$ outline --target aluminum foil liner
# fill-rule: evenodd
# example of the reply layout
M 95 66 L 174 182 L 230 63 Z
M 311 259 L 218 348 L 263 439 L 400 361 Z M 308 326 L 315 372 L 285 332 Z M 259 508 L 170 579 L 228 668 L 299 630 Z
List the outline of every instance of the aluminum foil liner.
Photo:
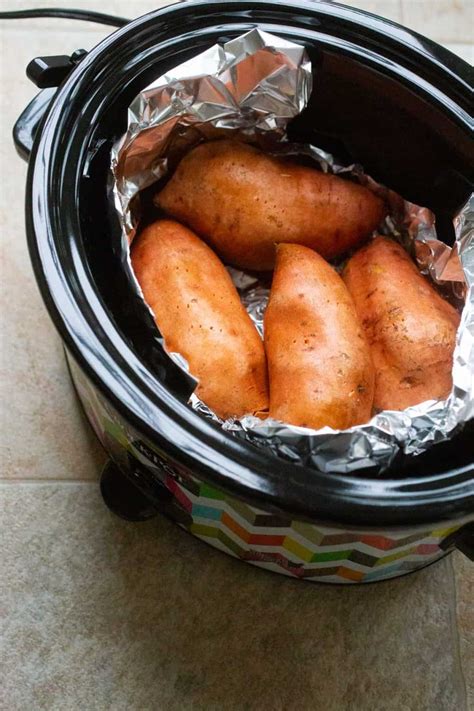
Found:
M 112 189 L 116 209 L 122 225 L 124 266 L 132 273 L 128 249 L 140 216 L 139 193 L 174 168 L 181 157 L 199 142 L 230 135 L 259 145 L 271 154 L 310 158 L 320 170 L 337 174 L 359 182 L 383 197 L 389 206 L 389 215 L 379 231 L 399 241 L 415 258 L 421 271 L 433 280 L 444 296 L 463 308 L 453 363 L 453 389 L 446 400 L 425 402 L 402 411 L 384 411 L 374 416 L 367 424 L 342 431 L 326 428 L 315 430 L 293 426 L 271 419 L 263 420 L 250 416 L 223 422 L 193 393 L 189 404 L 204 415 L 220 423 L 224 429 L 287 460 L 329 472 L 353 473 L 366 468 L 382 473 L 400 453 L 419 455 L 433 444 L 450 438 L 462 424 L 474 416 L 474 196 L 465 204 L 454 221 L 456 241 L 452 249 L 437 237 L 434 215 L 427 209 L 413 204 L 368 177 L 360 166 L 340 166 L 329 153 L 310 145 L 289 143 L 286 138 L 286 126 L 306 105 L 312 86 L 311 67 L 303 47 L 255 29 L 221 46 L 217 45 L 161 76 L 138 95 L 129 108 L 128 130 L 112 151 Z M 251 274 L 228 268 L 245 305 L 259 332 L 263 335 L 263 317 L 269 293 L 268 288 Z M 170 357 L 189 375 L 187 363 L 180 354 L 170 353 Z
M 198 142 L 230 133 L 235 137 L 250 138 L 269 136 L 273 141 L 283 138 L 288 121 L 302 111 L 308 101 L 312 85 L 311 66 L 304 47 L 253 28 L 253 30 L 224 44 L 214 46 L 163 75 L 141 91 L 128 108 L 128 131 L 112 149 L 113 193 L 118 214 L 129 241 L 133 236 L 139 214 L 138 193 L 166 174 L 168 167 Z

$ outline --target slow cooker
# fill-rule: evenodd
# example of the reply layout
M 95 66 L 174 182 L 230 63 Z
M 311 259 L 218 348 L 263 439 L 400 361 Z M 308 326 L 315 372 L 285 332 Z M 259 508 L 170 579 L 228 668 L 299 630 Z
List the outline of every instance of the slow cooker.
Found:
M 13 133 L 17 147 L 29 163 L 26 197 L 26 229 L 33 266 L 46 306 L 64 342 L 72 379 L 89 420 L 111 459 L 102 474 L 101 488 L 106 504 L 122 517 L 138 521 L 162 512 L 200 539 L 242 560 L 293 577 L 329 583 L 363 583 L 395 577 L 428 565 L 456 547 L 474 556 L 474 429 L 472 420 L 452 440 L 416 457 L 400 457 L 382 477 L 326 474 L 289 463 L 228 434 L 186 405 L 190 384 L 160 346 L 141 329 L 143 304 L 131 294 L 121 268 L 118 248 L 120 228 L 107 193 L 110 147 L 125 129 L 127 105 L 151 79 L 219 41 L 223 42 L 255 27 L 304 44 L 313 63 L 315 83 L 308 107 L 290 126 L 290 139 L 310 142 L 336 154 L 341 161 L 360 162 L 369 174 L 410 200 L 434 210 L 444 240 L 453 240 L 451 217 L 472 191 L 473 143 L 469 107 L 472 77 L 470 67 L 444 48 L 393 23 L 361 11 L 328 2 L 283 1 L 261 2 L 191 0 L 144 15 L 117 30 L 89 52 L 77 51 L 69 57 L 37 57 L 29 67 L 29 76 L 43 89 L 18 120 Z

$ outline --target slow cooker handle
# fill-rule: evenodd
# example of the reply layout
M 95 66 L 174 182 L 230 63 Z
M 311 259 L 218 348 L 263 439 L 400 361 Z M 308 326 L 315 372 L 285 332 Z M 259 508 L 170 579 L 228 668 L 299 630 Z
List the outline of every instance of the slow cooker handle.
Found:
M 33 146 L 34 140 L 58 87 L 74 68 L 86 55 L 86 50 L 79 49 L 69 56 L 65 55 L 34 58 L 27 66 L 26 73 L 29 79 L 42 90 L 35 96 L 22 113 L 13 127 L 13 138 L 17 152 L 27 162 Z
M 28 162 L 33 145 L 36 136 L 47 111 L 57 90 L 56 88 L 47 88 L 38 93 L 28 105 L 17 120 L 13 128 L 13 138 L 16 149 L 21 158 Z

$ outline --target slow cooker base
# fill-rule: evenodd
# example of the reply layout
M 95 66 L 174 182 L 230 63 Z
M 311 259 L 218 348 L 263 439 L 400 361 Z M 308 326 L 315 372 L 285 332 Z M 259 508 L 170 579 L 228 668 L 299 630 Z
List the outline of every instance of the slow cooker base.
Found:
M 148 520 L 161 514 L 176 523 L 176 521 L 172 514 L 166 512 L 166 499 L 162 501 L 161 506 L 156 502 L 151 503 L 149 498 L 143 494 L 127 475 L 123 474 L 119 468 L 110 460 L 103 469 L 100 482 L 101 492 L 104 502 L 111 512 L 124 520 L 136 522 Z M 362 585 L 374 585 L 388 582 L 394 577 L 404 577 L 418 572 L 436 563 L 451 554 L 453 550 L 447 550 L 435 559 L 421 565 L 415 569 L 387 578 L 379 580 L 358 581 Z M 326 585 L 330 584 L 342 587 L 347 583 L 328 581 L 321 579 L 307 579 L 311 582 Z M 179 526 L 187 533 L 193 535 L 185 526 Z M 242 563 L 247 562 L 237 556 L 233 556 Z M 251 563 L 256 567 L 263 567 L 255 562 Z M 202 543 L 210 543 L 201 538 Z
M 447 552 L 443 546 L 464 523 L 460 522 L 391 528 L 369 527 L 359 528 L 318 521 L 303 521 L 286 513 L 267 510 L 239 500 L 199 479 L 194 472 L 171 460 L 168 454 L 134 430 L 92 384 L 69 355 L 68 360 L 72 379 L 88 420 L 114 463 L 106 467 L 101 486 L 105 502 L 114 513 L 128 520 L 145 520 L 160 512 L 203 541 L 245 562 L 298 579 L 335 584 L 351 584 L 375 582 L 400 576 L 419 569 L 442 558 Z

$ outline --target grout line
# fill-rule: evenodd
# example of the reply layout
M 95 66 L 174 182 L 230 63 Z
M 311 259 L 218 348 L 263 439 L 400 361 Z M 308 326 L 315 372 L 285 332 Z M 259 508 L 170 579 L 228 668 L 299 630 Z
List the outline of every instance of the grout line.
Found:
M 467 701 L 467 685 L 463 667 L 459 630 L 457 614 L 457 605 L 458 597 L 457 593 L 456 576 L 453 563 L 453 555 L 449 555 L 447 559 L 451 574 L 451 584 L 452 590 L 449 596 L 449 613 L 450 615 L 454 649 L 462 690 L 463 702 L 463 707 L 465 711 L 469 711 Z
M 403 26 L 405 26 L 404 17 L 404 4 L 402 0 L 398 0 L 399 10 L 399 24 Z
M 29 485 L 46 484 L 83 484 L 81 485 L 92 484 L 98 487 L 99 479 L 83 479 L 39 478 L 11 478 L 9 479 L 0 479 L 0 487 L 3 486 L 23 484 Z

